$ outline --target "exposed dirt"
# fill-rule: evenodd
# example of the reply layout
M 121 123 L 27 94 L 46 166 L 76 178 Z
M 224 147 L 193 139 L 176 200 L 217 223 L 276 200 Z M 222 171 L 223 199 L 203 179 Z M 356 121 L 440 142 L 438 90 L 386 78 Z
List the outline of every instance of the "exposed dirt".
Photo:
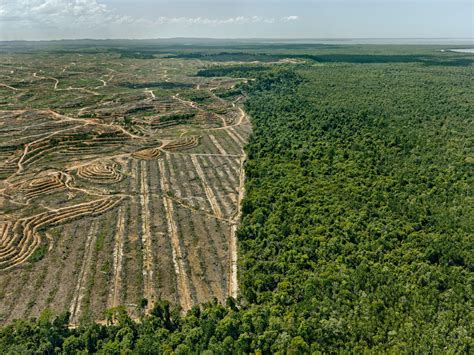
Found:
M 139 317 L 142 312 L 149 312 L 159 298 L 178 303 L 185 312 L 197 303 L 208 301 L 215 297 L 223 303 L 227 296 L 238 296 L 236 231 L 240 218 L 240 206 L 244 191 L 243 150 L 251 131 L 250 123 L 239 103 L 241 97 L 227 101 L 215 95 L 214 90 L 232 87 L 242 79 L 198 78 L 193 76 L 202 64 L 198 61 L 163 59 L 123 62 L 105 54 L 98 61 L 82 56 L 51 56 L 51 61 L 34 61 L 18 53 L 19 68 L 2 76 L 0 95 L 0 322 L 10 322 L 14 317 L 36 316 L 45 308 L 70 312 L 73 325 L 88 319 L 101 319 L 105 308 L 125 305 L 133 317 Z M 144 310 L 139 309 L 143 297 L 148 301 Z M 165 86 L 150 77 L 160 78 Z

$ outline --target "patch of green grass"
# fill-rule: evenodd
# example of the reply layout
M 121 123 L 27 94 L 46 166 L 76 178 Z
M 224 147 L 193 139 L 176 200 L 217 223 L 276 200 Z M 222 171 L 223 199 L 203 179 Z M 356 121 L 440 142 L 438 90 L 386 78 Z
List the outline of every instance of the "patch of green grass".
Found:
M 28 260 L 30 263 L 34 263 L 39 261 L 43 259 L 47 251 L 48 247 L 46 244 L 42 244 L 37 248 L 29 258 Z
M 95 247 L 97 252 L 101 251 L 103 249 L 105 240 L 105 234 L 102 233 L 97 236 Z

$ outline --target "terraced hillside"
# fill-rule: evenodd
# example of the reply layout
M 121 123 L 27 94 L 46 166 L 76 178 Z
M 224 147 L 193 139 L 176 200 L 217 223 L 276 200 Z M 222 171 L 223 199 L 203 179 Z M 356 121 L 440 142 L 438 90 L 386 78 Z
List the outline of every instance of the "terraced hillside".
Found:
M 46 53 L 0 54 L 0 322 L 37 315 L 46 308 L 58 311 L 70 310 L 72 323 L 103 319 L 106 308 L 125 305 L 133 318 L 151 309 L 158 299 L 170 300 L 187 310 L 195 304 L 216 298 L 223 302 L 229 295 L 237 296 L 237 256 L 235 235 L 243 189 L 243 148 L 251 132 L 249 121 L 239 104 L 244 97 L 237 95 L 217 95 L 232 88 L 243 79 L 197 77 L 195 73 L 202 67 L 201 61 L 166 58 L 144 59 L 122 58 L 116 53 Z

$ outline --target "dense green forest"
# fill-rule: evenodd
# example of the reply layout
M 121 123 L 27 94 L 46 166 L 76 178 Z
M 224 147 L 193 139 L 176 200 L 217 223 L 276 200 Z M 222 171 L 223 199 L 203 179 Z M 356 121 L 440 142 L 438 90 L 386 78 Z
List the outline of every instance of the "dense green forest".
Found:
M 472 86 L 473 65 L 465 65 L 466 60 L 428 63 L 417 60 L 348 60 L 347 54 L 344 60 L 280 65 L 262 70 L 235 68 L 238 76 L 247 71 L 258 78 L 237 88 L 246 94 L 245 110 L 251 115 L 254 132 L 247 147 L 246 186 L 242 222 L 239 232 L 239 277 L 241 297 L 222 306 L 216 302 L 194 308 L 185 316 L 166 302 L 160 302 L 150 315 L 137 322 L 132 321 L 121 308 L 110 310 L 106 316 L 114 325 L 85 324 L 75 329 L 68 329 L 68 315 L 53 315 L 46 310 L 38 319 L 18 321 L 0 329 L 0 348 L 5 352 L 36 352 L 171 353 L 305 353 L 314 352 L 469 353 L 474 351 L 473 328 L 474 241 L 473 224 L 473 136 L 474 98 Z M 233 75 L 226 69 L 216 71 L 216 75 Z

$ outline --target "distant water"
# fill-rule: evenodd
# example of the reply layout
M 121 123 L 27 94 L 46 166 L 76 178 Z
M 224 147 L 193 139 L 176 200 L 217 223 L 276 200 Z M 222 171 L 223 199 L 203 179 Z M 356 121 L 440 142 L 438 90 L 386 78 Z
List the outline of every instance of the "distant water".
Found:
M 313 43 L 318 44 L 339 44 L 343 45 L 348 44 L 371 44 L 378 45 L 376 44 L 387 45 L 443 45 L 447 46 L 452 45 L 470 46 L 474 45 L 474 38 L 354 38 L 326 39 L 322 38 L 316 39 L 292 39 L 266 40 L 262 39 L 261 41 L 266 42 L 294 43 L 311 44 Z
M 468 48 L 464 49 L 450 49 L 449 51 L 453 52 L 464 53 L 469 53 L 474 54 L 474 48 Z

